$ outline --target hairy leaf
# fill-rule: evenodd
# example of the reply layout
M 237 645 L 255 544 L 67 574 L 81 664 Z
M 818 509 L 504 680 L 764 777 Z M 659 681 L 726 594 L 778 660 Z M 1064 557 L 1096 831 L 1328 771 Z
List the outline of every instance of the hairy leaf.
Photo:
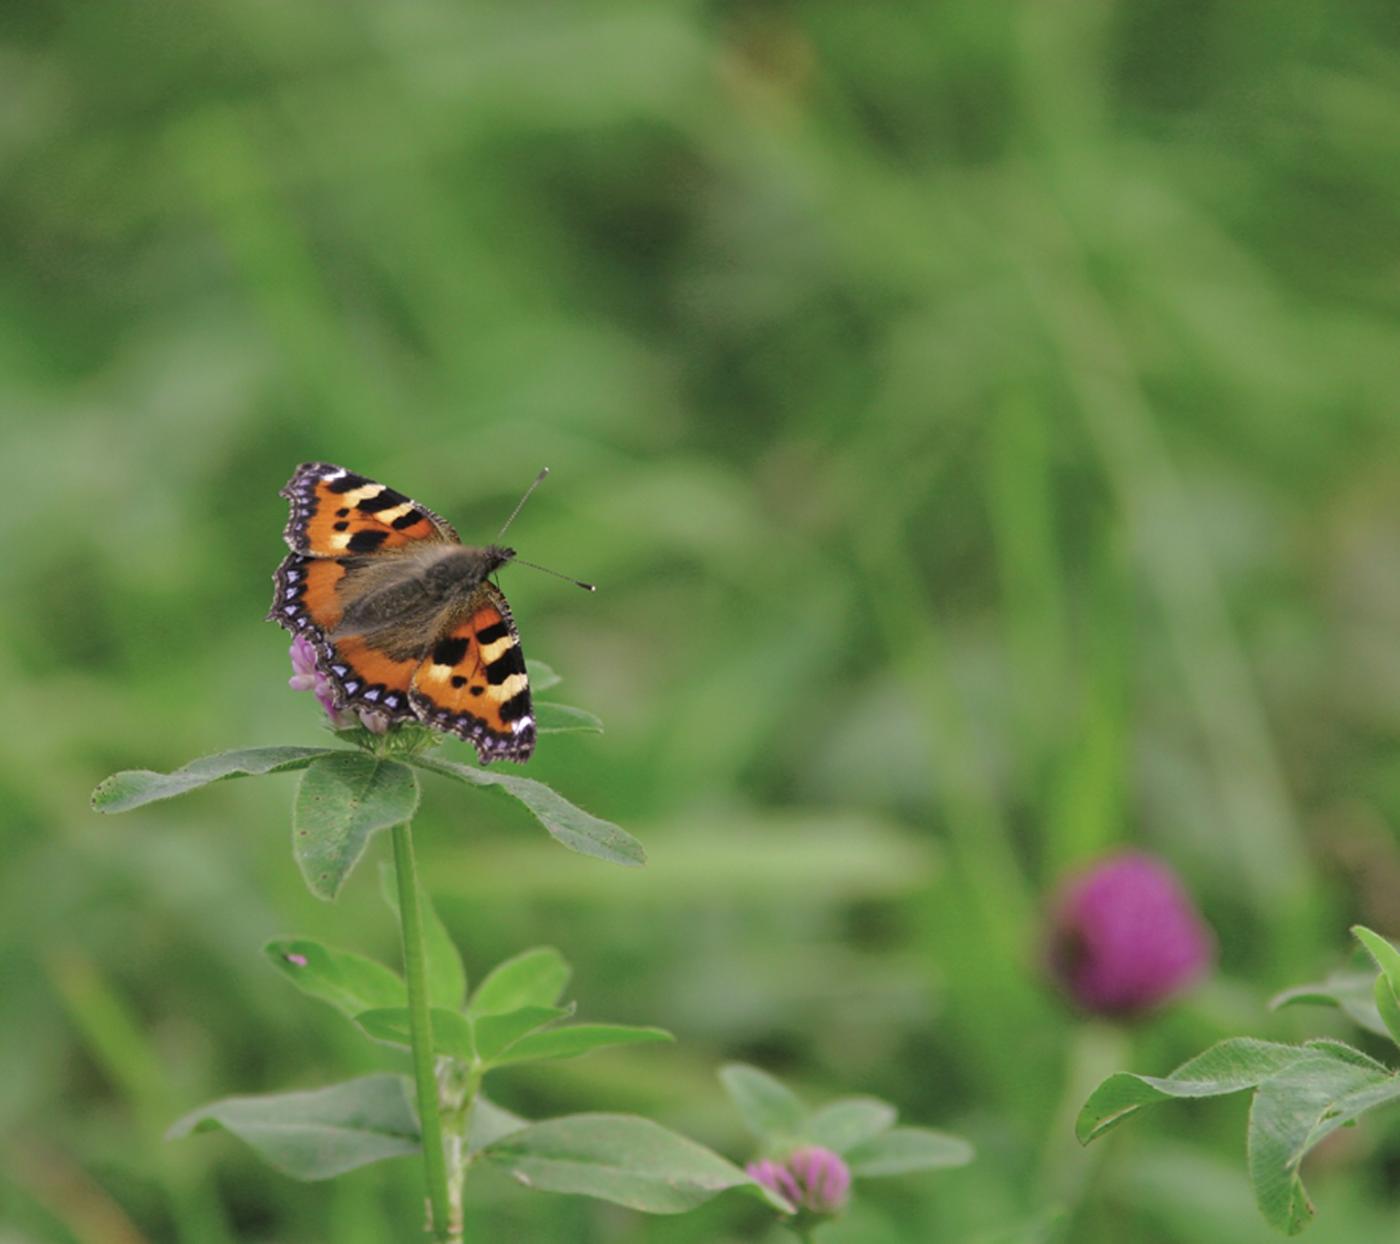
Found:
M 522 952 L 499 964 L 488 973 L 478 986 L 467 1007 L 468 1013 L 474 1017 L 512 1012 L 526 1006 L 549 1007 L 556 1005 L 571 975 L 571 968 L 560 952 L 552 947 L 536 947 Z
M 596 1023 L 572 1025 L 531 1032 L 519 1038 L 493 1060 L 496 1066 L 541 1060 L 573 1058 L 607 1046 L 656 1043 L 674 1041 L 672 1034 L 661 1028 Z
M 1390 942 L 1363 926 L 1357 925 L 1351 930 L 1380 969 L 1380 975 L 1373 984 L 1373 998 L 1377 1012 L 1392 1040 L 1400 1045 L 1400 953 Z
M 1085 1144 L 1117 1125 L 1145 1105 L 1175 1098 L 1196 1098 L 1223 1095 L 1252 1088 L 1305 1055 L 1307 1049 L 1244 1037 L 1222 1041 L 1185 1063 L 1163 1079 L 1123 1072 L 1114 1074 L 1100 1084 L 1084 1104 L 1076 1122 L 1076 1136 Z
M 405 985 L 399 976 L 381 963 L 356 953 L 330 948 L 310 939 L 278 939 L 265 944 L 264 952 L 273 966 L 302 991 L 329 1003 L 351 1017 L 370 1009 L 405 1005 Z
M 803 1134 L 808 1117 L 808 1110 L 798 1097 L 777 1079 L 754 1067 L 734 1062 L 722 1068 L 719 1074 L 722 1084 L 751 1132 L 762 1141 L 784 1141 L 794 1139 Z
M 333 899 L 363 854 L 373 833 L 411 820 L 418 803 L 418 782 L 411 769 L 400 762 L 378 758 L 360 751 L 340 751 L 315 759 L 303 775 L 294 804 L 294 853 L 308 886 L 317 897 Z
M 556 840 L 571 850 L 625 866 L 637 866 L 645 863 L 645 853 L 637 841 L 618 826 L 591 815 L 569 802 L 551 788 L 537 781 L 446 760 L 431 754 L 422 754 L 411 757 L 412 763 L 425 770 L 435 772 L 472 785 L 498 787 L 524 804 Z
M 468 1143 L 468 1151 L 473 1154 L 502 1138 L 529 1125 L 528 1120 L 492 1102 L 479 1090 L 472 1106 Z
M 604 733 L 603 724 L 599 718 L 583 709 L 574 706 L 548 701 L 536 701 L 534 705 L 538 732 L 542 734 L 575 733 Z
M 1248 1149 L 1249 1171 L 1259 1209 L 1269 1223 L 1291 1235 L 1300 1232 L 1315 1212 L 1298 1173 L 1303 1157 L 1327 1135 L 1376 1105 L 1400 1098 L 1400 1079 L 1370 1060 L 1342 1057 L 1320 1043 L 1306 1055 L 1258 1087 L 1250 1113 Z
M 250 1146 L 270 1165 L 299 1180 L 327 1179 L 370 1163 L 419 1151 L 419 1127 L 407 1096 L 408 1082 L 394 1075 L 374 1075 L 311 1091 L 227 1098 L 197 1109 L 174 1123 L 167 1133 L 168 1140 L 222 1127 Z
M 433 1053 L 470 1063 L 475 1053 L 473 1034 L 470 1022 L 461 1013 L 441 1008 L 431 1008 L 430 1014 L 433 1036 Z M 354 1016 L 355 1021 L 368 1035 L 377 1040 L 407 1048 L 411 1045 L 412 1036 L 410 1012 L 406 1006 L 371 1010 Z
M 526 661 L 530 689 L 534 695 L 558 685 L 563 680 L 551 666 L 544 662 L 536 659 L 531 658 Z
M 808 1142 L 823 1146 L 841 1154 L 889 1130 L 896 1121 L 897 1113 L 893 1105 L 872 1097 L 853 1097 L 830 1102 L 812 1113 L 802 1128 L 802 1138 Z
M 477 1052 L 481 1059 L 491 1061 L 528 1033 L 572 1014 L 574 1009 L 572 1005 L 566 1008 L 545 1006 L 528 1006 L 500 1014 L 480 1016 L 473 1021 Z
M 1121 1072 L 1103 1081 L 1086 1102 L 1075 1128 L 1082 1142 L 1092 1140 L 1145 1104 L 1182 1097 L 1203 1097 L 1254 1089 L 1248 1140 L 1249 1173 L 1260 1210 L 1272 1225 L 1292 1235 L 1308 1224 L 1314 1212 L 1298 1173 L 1303 1158 L 1322 1138 L 1376 1105 L 1400 1098 L 1400 1077 L 1366 1054 L 1338 1041 L 1323 1038 L 1296 1047 L 1243 1038 L 1219 1043 L 1161 1080 Z
M 1339 1008 L 1357 1025 L 1379 1036 L 1388 1037 L 1389 1032 L 1378 1011 L 1374 995 L 1376 972 L 1370 968 L 1360 971 L 1349 969 L 1332 973 L 1321 982 L 1296 986 L 1281 992 L 1270 999 L 1269 1005 L 1273 1010 L 1293 1005 L 1310 1004 L 1330 1005 Z
M 646 1212 L 664 1214 L 687 1212 L 728 1188 L 740 1188 L 782 1210 L 788 1205 L 751 1179 L 745 1172 L 711 1150 L 641 1117 L 607 1114 L 581 1114 L 535 1123 L 508 1135 L 483 1149 L 482 1156 L 503 1167 L 527 1188 L 595 1197 Z
M 174 797 L 214 782 L 233 777 L 260 775 L 306 768 L 315 758 L 335 754 L 338 749 L 294 747 L 264 747 L 233 750 L 197 759 L 169 774 L 145 770 L 122 771 L 105 779 L 94 790 L 91 802 L 94 810 L 109 813 L 123 812 L 156 801 Z
M 972 1161 L 974 1153 L 973 1145 L 958 1137 L 929 1129 L 914 1127 L 896 1127 L 853 1147 L 844 1155 L 853 1176 L 862 1177 L 894 1175 L 923 1170 L 963 1166 Z

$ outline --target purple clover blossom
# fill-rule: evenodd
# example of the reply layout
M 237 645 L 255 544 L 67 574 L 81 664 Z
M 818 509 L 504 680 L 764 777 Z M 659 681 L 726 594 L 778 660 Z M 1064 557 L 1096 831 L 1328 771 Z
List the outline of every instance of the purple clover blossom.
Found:
M 348 710 L 336 708 L 331 681 L 318 669 L 314 645 L 303 635 L 298 635 L 293 639 L 289 653 L 293 674 L 288 683 L 291 688 L 298 691 L 311 690 L 325 711 L 333 729 L 341 730 L 355 724 L 356 716 Z M 383 734 L 388 723 L 381 713 L 362 713 L 360 719 L 372 733 Z M 376 729 L 367 718 L 374 718 L 380 728 Z
M 841 1157 L 830 1149 L 818 1146 L 807 1146 L 793 1150 L 782 1163 L 773 1159 L 762 1159 L 751 1163 L 745 1168 L 750 1177 L 783 1197 L 799 1209 L 818 1214 L 833 1214 L 843 1207 L 849 1195 L 851 1180 L 850 1170 Z
M 1148 1011 L 1191 985 L 1206 972 L 1214 955 L 1214 938 L 1172 869 L 1154 857 L 1135 851 L 1108 857 L 1067 881 L 1060 889 L 1051 914 L 1050 970 L 1080 1008 L 1099 1015 L 1129 1017 Z

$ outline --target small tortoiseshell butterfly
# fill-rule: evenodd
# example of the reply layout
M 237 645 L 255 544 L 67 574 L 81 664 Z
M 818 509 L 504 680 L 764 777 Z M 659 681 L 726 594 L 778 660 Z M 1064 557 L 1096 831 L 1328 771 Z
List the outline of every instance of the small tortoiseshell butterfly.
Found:
M 483 548 L 464 547 L 454 529 L 441 517 L 394 490 L 333 464 L 311 463 L 300 465 L 281 493 L 292 505 L 284 537 L 291 551 L 275 573 L 275 597 L 268 617 L 293 633 L 307 636 L 316 649 L 318 667 L 332 684 L 337 707 L 350 706 L 383 714 L 392 722 L 415 720 L 472 742 L 483 764 L 500 758 L 524 763 L 535 749 L 536 729 L 524 658 L 509 606 L 489 576 L 516 556 L 513 549 L 493 544 Z

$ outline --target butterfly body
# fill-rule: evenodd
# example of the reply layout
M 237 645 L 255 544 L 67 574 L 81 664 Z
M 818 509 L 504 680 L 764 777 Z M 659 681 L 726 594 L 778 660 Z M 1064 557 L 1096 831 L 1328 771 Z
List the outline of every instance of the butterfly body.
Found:
M 515 556 L 510 548 L 464 546 L 446 521 L 393 490 L 336 465 L 304 463 L 281 492 L 292 504 L 284 536 L 292 551 L 275 574 L 275 595 L 269 618 L 314 643 L 319 670 L 330 680 L 337 706 L 371 710 L 393 721 L 416 720 L 472 741 L 482 762 L 502 758 L 524 762 L 532 754 L 536 733 L 524 660 L 508 604 L 489 576 Z
M 427 547 L 388 552 L 374 558 L 348 559 L 343 595 L 348 597 L 335 635 L 380 634 L 401 658 L 407 658 L 413 645 L 424 632 L 435 630 L 442 614 L 464 606 L 493 572 L 510 560 L 513 550 L 433 544 Z

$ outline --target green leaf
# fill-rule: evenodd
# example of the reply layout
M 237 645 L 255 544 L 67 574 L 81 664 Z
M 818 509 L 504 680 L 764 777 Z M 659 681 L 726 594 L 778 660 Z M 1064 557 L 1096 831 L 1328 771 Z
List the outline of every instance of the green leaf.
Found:
M 598 1023 L 572 1025 L 532 1032 L 518 1039 L 492 1061 L 497 1066 L 540 1060 L 574 1058 L 608 1046 L 642 1044 L 674 1041 L 672 1034 L 661 1028 Z
M 1388 941 L 1364 926 L 1353 926 L 1352 931 L 1382 972 L 1373 984 L 1373 997 L 1377 1012 L 1392 1040 L 1400 1045 L 1400 952 Z
M 327 947 L 316 941 L 305 939 L 277 939 L 266 944 L 263 951 L 273 966 L 304 993 L 330 1003 L 352 1018 L 362 1012 L 376 1008 L 404 1006 L 406 1002 L 404 983 L 399 976 L 381 963 L 358 954 Z
M 1259 1086 L 1250 1113 L 1248 1149 L 1249 1171 L 1259 1209 L 1269 1223 L 1288 1234 L 1299 1233 L 1315 1213 L 1298 1173 L 1303 1157 L 1327 1135 L 1377 1105 L 1400 1098 L 1400 1078 L 1346 1046 L 1347 1055 L 1339 1057 L 1335 1042 L 1308 1046 L 1305 1055 Z
M 872 1097 L 854 1097 L 833 1101 L 813 1112 L 802 1128 L 802 1139 L 809 1143 L 823 1146 L 840 1154 L 889 1130 L 895 1123 L 897 1113 L 893 1105 Z
M 478 1091 L 473 1104 L 469 1127 L 468 1152 L 473 1154 L 502 1138 L 529 1125 L 529 1121 L 491 1102 L 482 1092 Z
M 733 1063 L 722 1068 L 719 1074 L 722 1084 L 751 1132 L 759 1139 L 766 1142 L 785 1142 L 801 1136 L 804 1132 L 808 1117 L 807 1108 L 796 1095 L 778 1080 L 757 1068 L 745 1064 Z
M 303 775 L 294 804 L 294 853 L 308 886 L 318 898 L 333 899 L 366 849 L 371 834 L 411 820 L 418 803 L 417 777 L 404 764 L 358 751 L 338 751 L 314 760 Z
M 645 1212 L 663 1214 L 687 1212 L 727 1189 L 740 1188 L 784 1211 L 787 1204 L 755 1182 L 745 1172 L 711 1150 L 641 1117 L 607 1114 L 581 1114 L 535 1123 L 508 1135 L 483 1149 L 482 1156 L 503 1167 L 527 1188 L 591 1196 Z
M 551 1007 L 556 1005 L 571 975 L 571 968 L 560 952 L 552 947 L 537 947 L 522 952 L 499 964 L 484 978 L 470 999 L 467 1010 L 473 1017 L 508 1013 L 529 1006 Z
M 1236 1038 L 1220 1042 L 1177 1068 L 1167 1078 L 1154 1078 L 1123 1072 L 1108 1077 L 1090 1095 L 1076 1120 L 1076 1134 L 1081 1143 L 1089 1143 L 1146 1105 L 1175 1098 L 1196 1098 L 1223 1095 L 1254 1087 L 1307 1054 L 1306 1047 L 1291 1046 L 1247 1038 Z
M 306 768 L 316 758 L 333 754 L 338 749 L 294 747 L 264 747 L 234 750 L 198 759 L 171 773 L 164 774 L 148 770 L 122 771 L 105 779 L 94 790 L 91 801 L 94 811 L 107 813 L 124 812 L 148 803 L 173 797 L 226 778 L 260 775 Z
M 573 1013 L 574 1007 L 527 1006 L 506 1013 L 481 1016 L 473 1022 L 478 1057 L 490 1062 L 528 1033 Z
M 472 1027 L 467 1018 L 458 1012 L 440 1008 L 432 1008 L 430 1012 L 434 1053 L 468 1062 L 473 1060 L 475 1053 Z M 377 1040 L 407 1048 L 411 1046 L 412 1029 L 409 1009 L 403 1006 L 370 1010 L 355 1016 L 355 1021 L 368 1035 Z
M 460 953 L 439 916 L 425 888 L 419 884 L 419 904 L 422 917 L 428 994 L 430 1005 L 455 1010 L 462 1007 L 467 991 L 467 977 Z M 399 914 L 397 884 L 393 864 L 387 861 L 381 864 L 379 876 L 383 899 L 397 918 Z
M 1082 1142 L 1093 1139 L 1145 1104 L 1177 1097 L 1202 1097 L 1255 1089 L 1250 1118 L 1248 1148 L 1250 1176 L 1260 1210 L 1273 1226 L 1294 1235 L 1312 1218 L 1313 1210 L 1298 1173 L 1303 1158 L 1322 1138 L 1376 1105 L 1400 1098 L 1400 1077 L 1361 1051 L 1328 1038 L 1293 1047 L 1244 1038 L 1218 1043 L 1162 1080 L 1120 1073 L 1103 1081 L 1083 1108 L 1075 1129 Z
M 167 1140 L 222 1127 L 253 1148 L 263 1160 L 288 1175 L 301 1180 L 324 1180 L 370 1163 L 419 1151 L 419 1126 L 407 1098 L 407 1081 L 392 1075 L 374 1075 L 306 1092 L 228 1098 L 207 1105 L 179 1119 L 167 1132 Z
M 550 665 L 537 659 L 527 659 L 526 663 L 529 686 L 534 695 L 558 685 L 562 680 Z
M 1400 1001 L 1386 976 L 1382 974 L 1376 977 L 1373 987 L 1373 998 L 1377 1011 L 1392 1040 L 1400 1045 Z
M 551 835 L 564 846 L 579 853 L 626 866 L 638 866 L 645 863 L 645 853 L 637 841 L 618 826 L 593 816 L 569 802 L 551 788 L 536 781 L 446 760 L 429 753 L 412 757 L 412 763 L 423 769 L 441 774 L 476 786 L 496 786 L 526 805 Z
M 1400 952 L 1387 940 L 1364 926 L 1354 925 L 1351 930 L 1389 982 L 1393 990 L 1400 994 Z
M 1338 1007 L 1356 1024 L 1366 1030 L 1383 1037 L 1389 1037 L 1390 1033 L 1379 1013 L 1374 996 L 1374 988 L 1377 977 L 1374 969 L 1368 968 L 1362 971 L 1343 970 L 1332 973 L 1321 982 L 1292 987 L 1274 996 L 1268 1004 L 1273 1009 L 1302 1004 L 1320 1004 Z
M 914 1127 L 896 1127 L 853 1147 L 843 1155 L 854 1177 L 886 1176 L 924 1170 L 964 1166 L 974 1158 L 974 1146 L 959 1137 L 929 1129 Z
M 534 705 L 537 729 L 540 734 L 577 732 L 604 733 L 603 724 L 599 718 L 581 708 L 549 701 L 536 701 Z

